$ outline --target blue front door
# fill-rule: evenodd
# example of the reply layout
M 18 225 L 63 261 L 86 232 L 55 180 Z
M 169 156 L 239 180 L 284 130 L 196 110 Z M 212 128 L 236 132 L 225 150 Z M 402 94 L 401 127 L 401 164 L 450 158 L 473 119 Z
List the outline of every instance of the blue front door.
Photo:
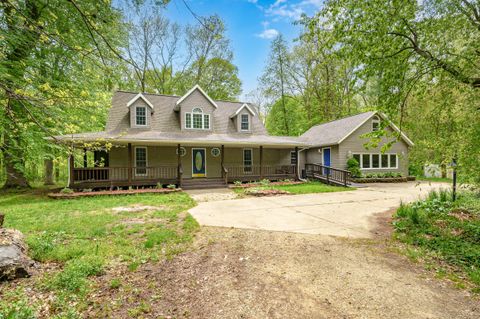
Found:
M 330 148 L 326 148 L 324 149 L 323 150 L 323 165 L 326 166 L 331 166 L 331 150 Z M 330 172 L 330 170 L 328 169 L 324 169 L 323 175 L 328 175 Z
M 197 149 L 193 148 L 192 151 L 192 177 L 205 177 L 206 175 L 206 164 L 205 153 L 205 149 Z

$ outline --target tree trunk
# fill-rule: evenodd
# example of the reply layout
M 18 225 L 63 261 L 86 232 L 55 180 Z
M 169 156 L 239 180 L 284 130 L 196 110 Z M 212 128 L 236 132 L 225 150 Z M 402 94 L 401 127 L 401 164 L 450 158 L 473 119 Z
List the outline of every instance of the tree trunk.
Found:
M 52 185 L 54 184 L 53 171 L 53 160 L 51 159 L 46 159 L 44 160 L 45 172 L 44 185 Z
M 18 169 L 19 159 L 15 160 L 15 156 L 14 156 L 6 151 L 3 152 L 4 155 L 6 174 L 6 181 L 3 187 L 4 189 L 11 188 L 25 188 L 30 186 L 22 171 Z M 5 143 L 6 147 L 4 148 L 8 150 L 7 141 Z

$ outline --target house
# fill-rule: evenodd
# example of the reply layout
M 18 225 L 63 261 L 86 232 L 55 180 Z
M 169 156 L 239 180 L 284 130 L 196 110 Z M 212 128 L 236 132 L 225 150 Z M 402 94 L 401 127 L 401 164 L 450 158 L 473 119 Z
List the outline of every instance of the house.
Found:
M 304 148 L 307 144 L 298 138 L 273 136 L 268 135 L 256 109 L 247 103 L 213 100 L 197 85 L 183 96 L 177 96 L 117 91 L 113 97 L 105 131 L 59 136 L 56 139 L 80 149 L 98 142 L 113 145 L 109 150 L 94 150 L 95 167 L 88 167 L 88 160 L 85 151 L 83 167 L 77 167 L 72 155 L 70 159 L 69 185 L 74 188 L 83 188 L 142 185 L 178 184 L 185 188 L 194 187 L 224 185 L 228 182 L 267 179 L 295 179 L 297 175 L 297 161 L 299 148 Z
M 69 187 L 76 188 L 117 187 L 177 184 L 184 188 L 214 187 L 223 186 L 230 182 L 239 181 L 294 179 L 299 178 L 307 163 L 316 163 L 330 167 L 328 171 L 321 171 L 342 184 L 347 184 L 349 174 L 345 170 L 348 156 L 358 157 L 364 171 L 398 171 L 406 174 L 408 149 L 413 143 L 402 134 L 402 141 L 395 141 L 388 153 L 382 154 L 378 148 L 367 151 L 363 146 L 368 140 L 363 134 L 380 128 L 380 121 L 389 122 L 386 130 L 399 131 L 382 115 L 375 112 L 368 112 L 313 127 L 300 137 L 269 136 L 255 107 L 249 103 L 213 100 L 197 85 L 183 96 L 137 93 L 118 91 L 113 96 L 105 131 L 58 136 L 54 138 L 76 149 L 69 158 Z M 83 152 L 83 159 L 79 157 L 79 151 Z M 87 156 L 93 153 L 93 159 Z
M 310 163 L 317 163 L 339 169 L 347 169 L 347 159 L 354 157 L 359 163 L 363 174 L 373 173 L 396 172 L 408 176 L 408 152 L 413 143 L 403 132 L 384 115 L 378 112 L 371 111 L 314 126 L 304 133 L 301 137 L 303 141 L 310 145 L 304 156 L 303 161 Z M 366 149 L 365 145 L 372 139 L 367 134 L 381 129 L 382 127 L 386 133 L 376 147 Z M 382 147 L 387 143 L 392 143 L 386 151 L 382 152 Z M 397 141 L 397 136 L 401 137 Z

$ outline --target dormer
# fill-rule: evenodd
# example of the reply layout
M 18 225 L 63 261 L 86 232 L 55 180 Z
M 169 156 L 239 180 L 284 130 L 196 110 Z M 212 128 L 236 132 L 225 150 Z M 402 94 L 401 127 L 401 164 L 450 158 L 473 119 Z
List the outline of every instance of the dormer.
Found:
M 230 117 L 234 122 L 236 126 L 238 132 L 247 133 L 251 133 L 252 131 L 252 118 L 256 115 L 252 108 L 247 104 L 245 103 L 234 112 Z
M 126 104 L 129 109 L 130 117 L 130 127 L 135 128 L 149 128 L 151 123 L 152 116 L 154 108 L 150 101 L 141 93 L 138 94 Z
M 174 110 L 180 113 L 180 122 L 182 130 L 205 130 L 209 131 L 213 129 L 213 114 L 218 107 L 217 103 L 207 95 L 199 85 L 196 85 L 177 101 L 174 107 Z

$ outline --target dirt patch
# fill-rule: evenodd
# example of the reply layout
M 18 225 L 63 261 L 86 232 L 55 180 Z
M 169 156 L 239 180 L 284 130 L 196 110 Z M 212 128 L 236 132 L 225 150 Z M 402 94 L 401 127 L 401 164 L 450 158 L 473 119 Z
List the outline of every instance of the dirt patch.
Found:
M 392 220 L 393 222 L 393 216 L 397 209 L 391 209 L 384 212 L 374 214 L 371 218 L 369 222 L 374 226 L 371 231 L 371 232 L 375 238 L 387 239 L 391 238 L 393 231 Z
M 287 195 L 291 195 L 291 193 L 287 191 L 274 189 L 249 189 L 245 191 L 245 194 L 248 195 L 258 197 L 270 196 Z
M 463 209 L 455 209 L 450 212 L 449 213 L 448 215 L 456 218 L 461 221 L 466 221 L 475 219 L 476 217 L 475 215 L 467 210 Z
M 88 311 L 87 317 L 98 317 L 108 313 L 111 317 L 124 318 L 139 315 L 145 318 L 165 317 L 169 318 L 477 318 L 480 307 L 479 300 L 471 297 L 468 292 L 455 289 L 446 281 L 435 279 L 421 268 L 411 263 L 405 258 L 387 251 L 375 241 L 359 241 L 315 235 L 205 227 L 199 235 L 195 250 L 178 256 L 172 260 L 142 265 L 136 272 L 128 272 L 125 267 L 114 275 L 121 280 L 120 288 L 111 289 L 109 284 L 114 277 L 106 275 L 98 278 L 95 300 Z
M 165 206 L 158 206 L 138 205 L 132 205 L 130 206 L 125 206 L 115 207 L 111 209 L 114 213 L 119 213 L 128 212 L 130 213 L 135 212 L 152 211 L 163 210 L 168 208 Z

